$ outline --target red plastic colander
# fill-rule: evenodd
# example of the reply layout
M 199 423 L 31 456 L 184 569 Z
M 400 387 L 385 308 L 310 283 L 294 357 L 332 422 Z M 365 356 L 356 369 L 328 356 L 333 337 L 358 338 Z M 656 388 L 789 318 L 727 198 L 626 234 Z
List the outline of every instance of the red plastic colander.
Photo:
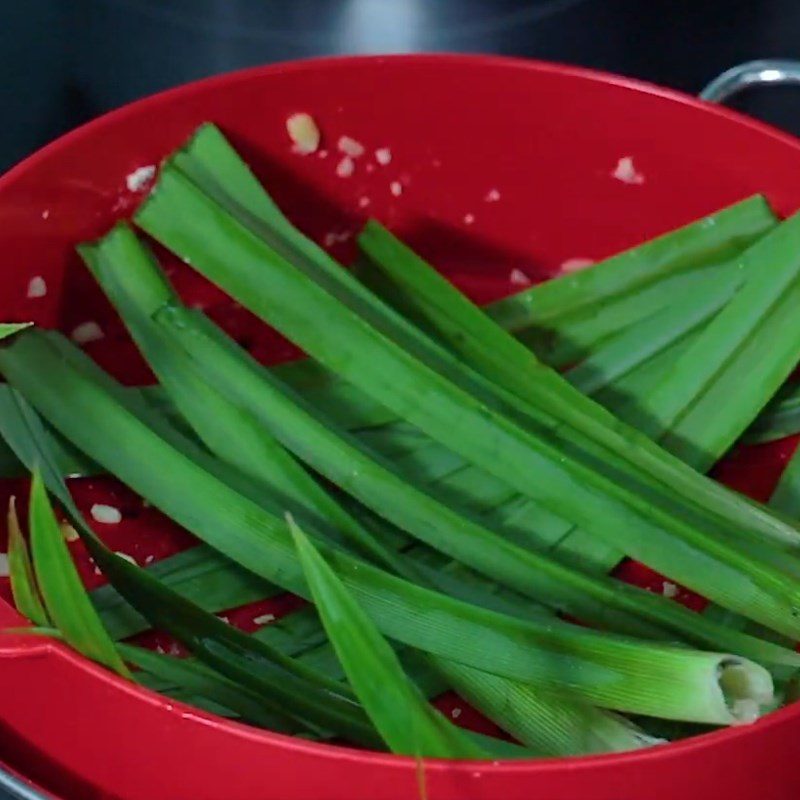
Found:
M 142 196 L 148 165 L 155 165 L 206 119 L 221 126 L 297 224 L 347 259 L 353 233 L 369 214 L 384 220 L 477 300 L 488 301 L 557 271 L 569 259 L 599 259 L 756 192 L 764 192 L 778 212 L 786 214 L 800 206 L 800 142 L 734 113 L 649 85 L 573 68 L 484 57 L 412 56 L 323 60 L 251 70 L 200 82 L 128 106 L 63 137 L 0 178 L 0 320 L 32 320 L 70 332 L 87 322 L 104 334 L 84 347 L 119 378 L 135 384 L 149 377 L 118 321 L 72 252 L 75 243 L 102 234 L 116 218 L 128 215 Z M 62 797 L 137 800 L 403 800 L 419 797 L 416 765 L 409 759 L 302 741 L 228 722 L 128 684 L 57 644 L 30 636 L 0 636 L 0 759 Z M 757 723 L 631 754 L 515 763 L 427 763 L 427 795 L 433 800 L 692 800 L 696 798 L 787 800 L 800 793 L 800 705 L 777 712 Z M 102 500 L 122 509 L 122 523 L 95 527 L 114 549 L 129 553 L 141 564 L 189 545 L 191 538 L 108 478 L 75 483 L 76 498 L 83 510 Z M 264 362 L 289 358 L 295 351 L 185 267 L 173 266 L 173 278 L 188 300 L 203 306 Z M 719 478 L 764 500 L 795 442 L 739 450 L 717 469 Z M 299 110 L 312 113 L 323 133 L 323 151 L 306 157 L 292 152 L 284 121 Z M 349 177 L 340 175 L 337 141 L 350 135 L 368 148 Z M 291 600 L 277 606 L 260 603 L 229 615 L 246 629 L 260 613 L 289 611 Z M 78 543 L 71 545 L 85 578 L 92 587 L 100 581 Z M 633 564 L 624 567 L 625 578 L 645 584 L 658 578 Z M 0 599 L 0 627 L 20 624 L 20 617 Z M 636 180 L 619 180 L 619 159 L 635 171 Z M 23 485 L 0 484 L 0 505 Z M 390 158 L 375 159 L 374 151 L 385 147 Z

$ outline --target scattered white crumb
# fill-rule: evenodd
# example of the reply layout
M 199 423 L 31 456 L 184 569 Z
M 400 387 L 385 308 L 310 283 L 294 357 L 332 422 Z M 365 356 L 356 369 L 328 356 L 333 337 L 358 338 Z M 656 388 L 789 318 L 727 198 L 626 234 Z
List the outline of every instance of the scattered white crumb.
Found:
M 9 577 L 10 573 L 9 566 L 8 557 L 7 553 L 0 553 L 0 577 Z
M 169 655 L 176 656 L 181 656 L 181 648 L 176 642 L 172 642 L 168 651 Z
M 485 196 L 484 200 L 489 203 L 496 202 L 500 200 L 501 196 L 500 191 L 495 188 L 489 190 Z
M 326 233 L 323 239 L 323 243 L 325 247 L 330 247 L 338 243 L 342 243 L 348 241 L 352 236 L 352 232 L 348 231 L 344 231 L 342 232 L 330 232 Z
M 365 168 L 367 173 L 373 173 L 375 169 L 375 165 L 373 163 L 369 162 L 368 161 Z
M 645 180 L 644 175 L 636 170 L 631 155 L 620 158 L 613 172 L 611 173 L 614 178 L 624 183 L 635 185 L 643 184 Z
M 48 219 L 50 215 L 50 209 L 46 209 L 42 211 L 41 217 L 44 221 Z
M 154 560 L 155 556 L 151 554 L 146 557 L 144 563 L 147 565 L 151 564 Z
M 266 613 L 253 619 L 253 623 L 259 625 L 264 625 L 269 623 L 275 620 L 275 615 L 268 613 Z
M 368 207 L 371 203 L 371 201 L 369 197 L 363 196 L 365 197 L 361 197 L 358 201 L 358 207 L 360 208 L 364 208 Z
M 390 191 L 393 196 L 398 197 L 402 194 L 403 190 L 402 184 L 398 181 L 392 181 L 390 184 Z
M 378 163 L 383 166 L 386 166 L 390 164 L 392 160 L 392 153 L 389 147 L 386 147 L 375 149 L 375 158 Z
M 99 566 L 95 566 L 93 571 L 95 575 L 102 575 L 102 572 Z
M 47 293 L 47 286 L 45 280 L 40 276 L 34 276 L 29 282 L 27 290 L 27 297 L 31 299 L 44 297 Z
M 456 719 L 461 716 L 462 711 L 463 710 L 459 707 L 454 707 L 451 712 L 451 714 L 452 718 Z
M 156 165 L 146 165 L 138 168 L 126 176 L 126 183 L 127 189 L 131 192 L 139 192 L 145 189 L 148 184 L 153 178 L 156 172 Z
M 679 591 L 677 585 L 673 583 L 668 581 L 664 581 L 662 587 L 662 592 L 663 596 L 669 598 L 673 598 L 677 596 Z
M 324 149 L 320 150 L 319 150 L 317 154 L 318 158 L 322 159 L 326 159 L 327 158 L 329 154 L 328 150 Z
M 509 276 L 509 280 L 513 285 L 524 286 L 528 286 L 532 283 L 530 279 L 521 269 L 516 268 L 511 271 Z
M 466 213 L 463 219 L 464 224 L 468 225 L 472 225 L 475 221 L 475 215 L 471 213 Z
M 161 645 L 157 645 L 156 648 L 156 652 L 163 655 L 164 653 L 165 655 L 165 651 Z
M 357 158 L 363 155 L 365 151 L 364 146 L 359 142 L 353 138 L 348 136 L 341 136 L 338 141 L 337 146 L 340 152 L 352 158 Z
M 62 533 L 64 537 L 67 542 L 73 542 L 78 540 L 79 536 L 76 530 L 70 523 L 66 521 L 62 521 L 60 524 L 60 528 Z
M 130 555 L 121 551 L 115 551 L 115 554 L 119 557 L 127 561 L 133 565 L 138 567 L 138 562 Z
M 225 623 L 229 625 L 231 625 L 231 621 L 230 620 L 227 616 L 221 615 L 218 618 Z
M 582 270 L 593 265 L 595 261 L 589 258 L 576 257 L 565 260 L 560 266 L 560 271 L 563 273 L 570 273 Z
M 319 147 L 321 136 L 318 126 L 310 114 L 302 112 L 290 115 L 286 121 L 286 129 L 293 144 L 294 152 L 305 155 L 315 152 Z
M 71 336 L 72 340 L 78 344 L 85 344 L 103 339 L 104 334 L 98 323 L 94 321 L 87 321 L 79 325 L 72 331 Z
M 348 156 L 344 156 L 339 162 L 336 167 L 336 174 L 341 178 L 347 178 L 353 175 L 355 167 L 355 163 L 352 157 Z
M 120 510 L 113 506 L 102 504 L 93 504 L 90 510 L 90 514 L 95 521 L 106 524 L 117 524 L 122 521 L 122 516 Z

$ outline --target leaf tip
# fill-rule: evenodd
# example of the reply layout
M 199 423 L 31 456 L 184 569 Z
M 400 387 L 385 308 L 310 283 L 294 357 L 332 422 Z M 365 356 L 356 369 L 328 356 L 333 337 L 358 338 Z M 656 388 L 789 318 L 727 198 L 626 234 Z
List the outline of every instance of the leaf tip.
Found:
M 0 340 L 2 340 L 12 336 L 30 327 L 34 326 L 34 322 L 30 321 L 29 322 L 15 323 L 0 323 Z

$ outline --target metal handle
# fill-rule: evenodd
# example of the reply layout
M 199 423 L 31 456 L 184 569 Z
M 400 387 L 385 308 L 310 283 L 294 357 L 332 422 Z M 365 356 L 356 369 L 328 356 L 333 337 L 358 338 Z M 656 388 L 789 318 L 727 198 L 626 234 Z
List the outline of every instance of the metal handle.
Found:
M 800 61 L 771 59 L 747 62 L 729 69 L 710 82 L 700 93 L 700 98 L 712 102 L 721 103 L 733 96 L 748 88 L 765 84 L 774 85 L 800 85 Z

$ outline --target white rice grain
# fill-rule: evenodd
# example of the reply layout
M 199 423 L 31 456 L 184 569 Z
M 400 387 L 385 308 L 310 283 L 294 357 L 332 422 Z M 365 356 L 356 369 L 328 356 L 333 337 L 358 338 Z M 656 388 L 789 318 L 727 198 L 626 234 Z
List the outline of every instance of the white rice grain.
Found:
M 624 156 L 619 159 L 615 168 L 611 176 L 624 183 L 632 185 L 639 185 L 643 184 L 645 180 L 644 175 L 636 170 L 631 156 Z
M 122 519 L 122 515 L 119 509 L 113 506 L 102 504 L 93 504 L 90 510 L 90 514 L 95 521 L 105 524 L 116 524 L 120 523 Z
M 348 178 L 353 175 L 355 167 L 355 163 L 352 157 L 348 156 L 344 156 L 337 165 L 336 170 L 337 176 L 341 178 Z
M 392 153 L 389 147 L 386 147 L 375 149 L 375 160 L 382 166 L 386 166 L 390 164 L 392 160 Z
M 47 295 L 47 286 L 43 277 L 39 276 L 34 276 L 29 282 L 27 289 L 27 297 L 31 299 L 41 298 Z
M 87 321 L 77 326 L 71 333 L 71 339 L 78 344 L 85 344 L 100 340 L 104 338 L 104 334 L 98 323 L 94 321 Z
M 293 151 L 304 156 L 313 153 L 319 148 L 321 136 L 318 126 L 311 115 L 303 112 L 290 115 L 286 121 L 286 130 L 293 144 Z
M 338 141 L 337 146 L 340 152 L 352 158 L 357 158 L 363 155 L 365 151 L 364 146 L 359 142 L 353 138 L 348 136 L 341 136 Z
M 131 192 L 140 192 L 144 190 L 156 174 L 156 169 L 155 165 L 148 165 L 137 168 L 126 176 L 126 183 L 127 189 Z

